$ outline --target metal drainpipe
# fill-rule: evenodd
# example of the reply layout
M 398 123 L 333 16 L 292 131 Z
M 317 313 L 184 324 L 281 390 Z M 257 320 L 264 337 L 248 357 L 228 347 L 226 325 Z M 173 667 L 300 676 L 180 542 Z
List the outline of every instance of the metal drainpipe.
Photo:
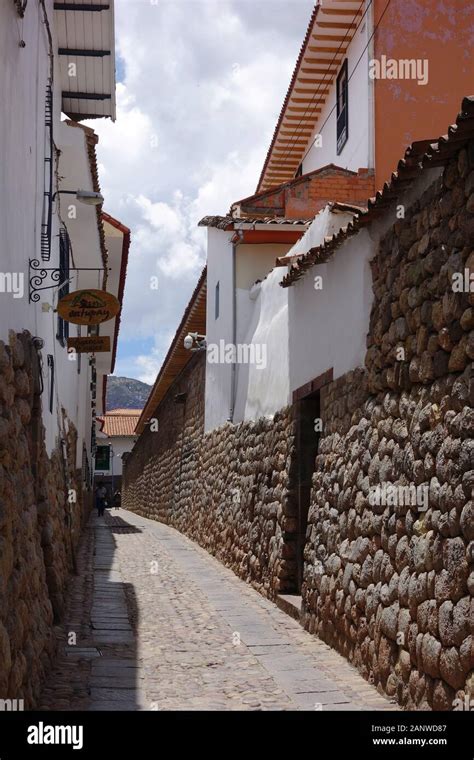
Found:
M 236 252 L 237 244 L 232 239 L 232 339 L 234 347 L 236 348 L 236 335 L 237 331 L 236 320 Z M 236 362 L 233 362 L 231 369 L 231 395 L 228 421 L 233 423 L 234 419 L 235 407 L 236 381 Z

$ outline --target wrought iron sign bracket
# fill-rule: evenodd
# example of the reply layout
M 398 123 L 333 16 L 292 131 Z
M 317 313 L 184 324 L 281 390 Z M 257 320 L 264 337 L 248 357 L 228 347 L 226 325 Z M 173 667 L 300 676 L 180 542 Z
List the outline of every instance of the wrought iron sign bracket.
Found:
M 61 281 L 61 270 L 59 267 L 53 268 L 44 267 L 38 259 L 29 259 L 29 303 L 37 303 L 40 299 L 40 291 L 57 288 L 61 288 L 66 282 L 70 282 L 72 278 L 68 277 Z M 93 268 L 87 268 L 69 267 L 69 272 L 94 271 L 101 272 L 105 271 L 105 267 Z M 42 283 L 49 278 L 50 282 L 47 286 Z M 112 271 L 109 266 L 106 271 Z

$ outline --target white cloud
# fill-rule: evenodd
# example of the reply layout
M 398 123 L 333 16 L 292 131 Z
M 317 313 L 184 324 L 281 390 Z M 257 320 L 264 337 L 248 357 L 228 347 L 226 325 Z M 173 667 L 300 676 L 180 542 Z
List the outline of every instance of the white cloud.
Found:
M 182 232 L 183 221 L 181 217 L 178 209 L 173 209 L 169 204 L 162 202 L 153 203 L 150 199 L 140 195 L 137 199 L 137 204 L 142 210 L 144 219 L 149 222 L 152 227 L 158 231 L 167 235 L 174 235 Z
M 98 150 L 101 183 L 107 210 L 131 228 L 132 238 L 118 358 L 120 366 L 127 366 L 132 376 L 151 379 L 160 365 L 166 350 L 166 341 L 173 336 L 205 260 L 205 232 L 196 226 L 204 214 L 226 214 L 232 202 L 254 192 L 314 1 L 302 0 L 290 3 L 278 0 L 161 0 L 156 4 L 116 0 L 117 48 L 125 67 L 125 80 L 117 85 L 117 123 L 96 120 L 89 123 L 100 135 Z M 153 353 L 146 357 L 138 349 L 133 364 L 130 349 L 133 339 L 155 338 Z M 159 290 L 150 288 L 150 278 L 158 274 Z
M 173 329 L 173 332 L 163 333 L 156 337 L 154 345 L 149 353 L 145 354 L 141 353 L 134 357 L 135 370 L 137 379 L 152 385 L 155 381 L 158 372 L 161 366 L 163 359 L 167 352 L 171 344 L 175 334 Z
M 142 382 L 152 385 L 154 384 L 156 377 L 161 365 L 162 361 L 161 355 L 156 354 L 152 355 L 138 355 L 135 360 L 136 368 L 136 378 Z

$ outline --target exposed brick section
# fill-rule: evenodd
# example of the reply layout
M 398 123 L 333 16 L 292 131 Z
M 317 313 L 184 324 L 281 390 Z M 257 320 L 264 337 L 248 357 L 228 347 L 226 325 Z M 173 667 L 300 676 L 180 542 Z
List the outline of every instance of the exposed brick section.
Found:
M 307 174 L 265 193 L 261 193 L 243 200 L 238 203 L 242 215 L 255 216 L 261 214 L 266 216 L 273 215 L 291 219 L 311 218 L 330 202 L 342 202 L 350 204 L 365 206 L 369 197 L 375 195 L 374 176 L 373 172 L 365 168 L 359 169 L 357 173 L 331 164 Z

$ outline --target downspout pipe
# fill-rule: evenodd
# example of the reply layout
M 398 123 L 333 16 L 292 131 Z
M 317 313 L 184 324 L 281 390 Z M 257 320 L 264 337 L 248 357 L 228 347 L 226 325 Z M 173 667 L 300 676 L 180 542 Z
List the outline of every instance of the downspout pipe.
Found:
M 232 238 L 232 318 L 232 345 L 236 348 L 237 329 L 236 318 L 236 254 L 238 235 L 237 235 Z M 228 421 L 232 423 L 234 422 L 236 391 L 236 362 L 233 362 L 231 366 L 231 379 L 230 400 Z

